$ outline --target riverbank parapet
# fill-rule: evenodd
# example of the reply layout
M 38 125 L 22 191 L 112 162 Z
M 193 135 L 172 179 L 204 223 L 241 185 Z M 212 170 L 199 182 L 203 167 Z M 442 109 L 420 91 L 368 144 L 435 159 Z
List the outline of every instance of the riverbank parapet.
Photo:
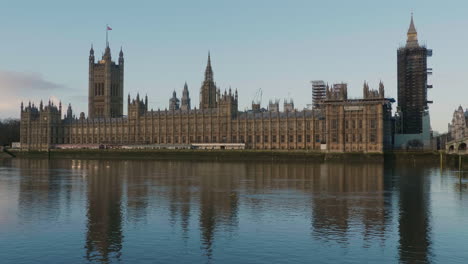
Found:
M 317 151 L 295 150 L 286 151 L 280 150 L 219 150 L 221 149 L 209 150 L 181 149 L 174 150 L 166 149 L 156 149 L 152 150 L 140 149 L 124 150 L 126 149 L 74 149 L 70 150 L 64 149 L 52 149 L 48 151 L 14 151 L 14 154 L 19 157 L 32 158 L 71 158 L 94 159 L 143 159 L 166 160 L 177 159 L 200 160 L 280 160 L 286 160 L 327 161 L 331 160 L 344 161 L 356 161 L 383 160 L 388 158 L 406 160 L 438 160 L 441 153 L 428 151 L 422 152 L 404 152 L 368 153 L 359 152 L 345 153 L 329 153 Z

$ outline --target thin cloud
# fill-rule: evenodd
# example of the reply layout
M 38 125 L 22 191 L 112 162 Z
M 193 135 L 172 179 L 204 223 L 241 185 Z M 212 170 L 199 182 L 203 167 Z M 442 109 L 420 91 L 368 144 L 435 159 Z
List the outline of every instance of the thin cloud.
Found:
M 40 73 L 29 73 L 8 71 L 4 71 L 0 70 L 0 92 L 13 91 L 20 91 L 43 90 L 50 90 L 62 88 L 65 88 L 65 86 L 45 79 Z
M 4 118 L 13 117 L 18 118 L 20 114 L 20 105 L 22 101 L 26 103 L 30 101 L 38 104 L 42 98 L 46 103 L 50 99 L 56 104 L 59 100 L 60 95 L 55 93 L 63 93 L 63 90 L 71 91 L 65 85 L 59 84 L 49 80 L 47 80 L 39 73 L 29 73 L 0 70 L 0 118 Z M 55 96 L 51 96 L 51 94 L 55 94 Z

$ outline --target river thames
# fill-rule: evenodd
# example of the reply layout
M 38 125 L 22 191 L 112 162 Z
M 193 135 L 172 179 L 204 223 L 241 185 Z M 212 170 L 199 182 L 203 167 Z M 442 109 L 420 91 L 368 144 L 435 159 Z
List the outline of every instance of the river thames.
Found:
M 397 263 L 465 263 L 468 258 L 468 178 L 459 180 L 459 172 L 425 164 L 387 162 L 331 162 L 327 163 L 295 162 L 232 162 L 126 160 L 31 159 L 0 159 L 0 263 Z

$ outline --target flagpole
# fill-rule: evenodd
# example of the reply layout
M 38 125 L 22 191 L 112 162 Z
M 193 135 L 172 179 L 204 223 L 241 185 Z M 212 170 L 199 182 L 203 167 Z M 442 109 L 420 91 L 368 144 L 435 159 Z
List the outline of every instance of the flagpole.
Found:
M 106 47 L 108 47 L 108 24 L 106 24 Z

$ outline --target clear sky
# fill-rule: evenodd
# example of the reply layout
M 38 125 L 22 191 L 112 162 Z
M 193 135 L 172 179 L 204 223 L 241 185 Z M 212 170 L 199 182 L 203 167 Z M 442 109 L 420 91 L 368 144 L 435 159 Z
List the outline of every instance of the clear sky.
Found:
M 425 44 L 435 52 L 428 65 L 434 70 L 429 82 L 435 86 L 429 93 L 429 100 L 435 101 L 431 108 L 432 128 L 441 132 L 446 131 L 453 112 L 459 106 L 468 107 L 468 81 L 466 77 L 468 72 L 468 1 L 418 1 L 404 0 L 382 1 L 371 0 L 313 1 L 240 0 L 234 1 L 63 1 L 17 1 L 1 0 L 0 19 L 0 118 L 19 117 L 19 106 L 21 101 L 45 99 L 61 100 L 65 105 L 71 102 L 75 112 L 87 111 L 88 54 L 92 43 L 98 58 L 105 47 L 105 25 L 109 24 L 113 29 L 109 37 L 113 58 L 117 58 L 121 45 L 125 54 L 125 93 L 149 95 L 150 108 L 166 108 L 174 88 L 180 96 L 183 86 L 187 80 L 193 106 L 198 106 L 199 93 L 209 49 L 211 53 L 215 80 L 222 90 L 232 87 L 239 90 L 240 110 L 247 108 L 260 87 L 263 91 L 263 106 L 267 105 L 269 99 L 293 98 L 299 110 L 311 103 L 311 80 L 324 80 L 330 83 L 345 81 L 349 84 L 348 93 L 350 97 L 361 97 L 362 85 L 366 79 L 372 88 L 377 88 L 380 80 L 384 82 L 387 96 L 396 98 L 396 49 L 405 42 L 412 10 L 420 42 Z

